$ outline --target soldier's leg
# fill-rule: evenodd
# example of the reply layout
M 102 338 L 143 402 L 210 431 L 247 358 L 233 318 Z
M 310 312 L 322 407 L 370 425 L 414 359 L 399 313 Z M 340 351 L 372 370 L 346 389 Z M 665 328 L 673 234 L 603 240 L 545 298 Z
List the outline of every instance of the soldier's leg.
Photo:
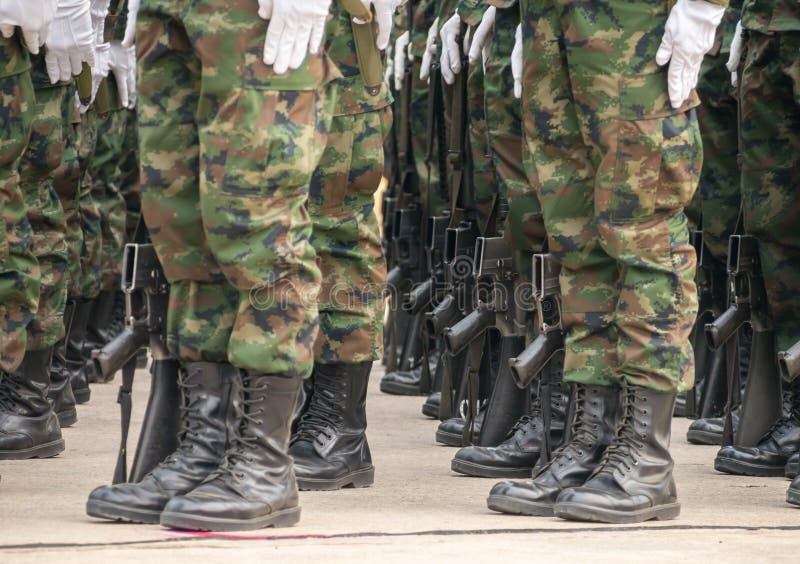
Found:
M 740 77 L 740 131 L 742 147 L 742 192 L 745 233 L 757 238 L 768 308 L 775 336 L 773 353 L 761 362 L 754 353 L 751 378 L 774 378 L 778 369 L 776 357 L 778 351 L 784 351 L 800 340 L 800 298 L 798 294 L 800 269 L 800 211 L 796 203 L 800 188 L 800 60 L 800 32 L 781 32 L 768 35 L 747 29 L 746 34 L 746 54 Z M 715 469 L 736 474 L 782 476 L 788 459 L 800 449 L 800 379 L 784 383 L 784 416 L 777 421 L 755 447 L 723 447 L 717 455 Z M 769 330 L 754 326 L 754 339 L 769 342 Z
M 54 344 L 64 335 L 63 314 L 66 297 L 66 250 L 64 213 L 52 183 L 53 173 L 60 164 L 64 149 L 61 125 L 62 101 L 67 89 L 61 86 L 51 87 L 44 68 L 44 55 L 33 56 L 33 76 L 36 100 L 30 138 L 19 164 L 19 187 L 23 195 L 26 213 L 33 237 L 31 249 L 39 264 L 40 272 L 39 309 L 27 325 L 27 340 L 24 358 L 16 370 L 8 372 L 0 383 L 0 394 L 9 400 L 4 402 L 1 429 L 0 457 L 16 459 L 53 456 L 65 450 L 58 420 L 48 400 L 51 358 Z

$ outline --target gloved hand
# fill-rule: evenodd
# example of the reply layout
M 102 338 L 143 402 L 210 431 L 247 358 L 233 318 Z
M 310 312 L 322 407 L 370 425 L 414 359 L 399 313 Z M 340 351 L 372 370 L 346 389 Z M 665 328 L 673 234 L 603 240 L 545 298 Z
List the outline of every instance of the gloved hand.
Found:
M 122 106 L 129 109 L 134 108 L 131 104 L 131 96 L 135 96 L 136 85 L 135 84 L 136 68 L 135 56 L 133 47 L 129 48 L 124 47 L 121 42 L 112 40 L 109 45 L 109 58 L 108 62 L 110 70 L 114 75 L 116 81 L 120 102 Z
M 738 86 L 738 69 L 743 53 L 743 29 L 740 20 L 736 26 L 736 27 L 733 39 L 731 43 L 729 56 L 726 67 L 731 74 L 731 82 L 734 87 Z
M 384 82 L 388 87 L 393 86 L 394 76 L 394 60 L 395 58 L 394 47 L 391 43 L 387 48 L 386 55 L 386 59 L 384 67 Z
M 51 83 L 70 80 L 71 76 L 80 74 L 83 61 L 95 65 L 95 39 L 90 12 L 90 0 L 59 0 L 59 4 L 49 37 L 46 43 L 47 48 L 45 60 L 48 75 Z
M 95 46 L 94 55 L 94 61 L 91 68 L 92 86 L 91 99 L 89 103 L 85 106 L 81 104 L 77 95 L 76 98 L 78 108 L 81 114 L 85 114 L 86 112 L 93 103 L 102 80 L 106 78 L 110 70 L 109 62 L 110 56 L 110 47 L 109 43 L 103 43 Z
M 95 40 L 96 44 L 104 43 L 105 20 L 109 10 L 110 0 L 91 0 L 90 12 L 92 21 L 92 25 L 95 35 Z
M 263 63 L 273 66 L 274 73 L 283 74 L 289 69 L 296 69 L 301 66 L 308 53 L 318 53 L 323 39 L 331 0 L 259 0 L 259 15 L 262 19 L 270 20 L 264 46 Z
M 521 100 L 522 97 L 523 56 L 523 39 L 521 24 L 517 26 L 515 33 L 515 42 L 511 56 L 511 68 L 514 81 L 514 97 Z
M 378 25 L 378 35 L 376 39 L 376 43 L 379 50 L 387 49 L 393 25 L 393 17 L 397 8 L 405 4 L 406 0 L 361 0 L 364 5 L 369 8 L 374 6 L 375 12 L 375 19 Z
M 702 0 L 678 0 L 668 18 L 661 44 L 656 55 L 656 63 L 663 66 L 669 61 L 668 86 L 670 101 L 673 108 L 679 108 L 688 98 L 696 85 L 704 56 L 713 46 L 716 30 L 725 12 L 725 8 Z
M 433 58 L 437 54 L 436 36 L 438 32 L 439 23 L 439 19 L 437 16 L 428 31 L 425 50 L 421 63 L 420 75 L 420 79 L 424 81 L 429 81 L 431 67 Z
M 396 40 L 394 48 L 394 80 L 395 90 L 399 91 L 401 90 L 407 62 L 408 48 L 410 39 L 410 35 L 409 31 L 405 31 Z
M 461 49 L 458 41 L 461 34 L 462 22 L 460 16 L 456 13 L 444 23 L 440 32 L 440 36 L 442 40 L 442 52 L 440 57 L 440 61 L 442 76 L 445 82 L 450 85 L 454 84 L 455 75 L 461 73 Z
M 135 44 L 136 29 L 141 0 L 128 0 L 127 7 L 127 12 L 126 27 L 124 37 L 122 43 L 123 47 L 131 47 Z
M 31 53 L 38 54 L 40 46 L 46 42 L 56 13 L 58 0 L 1 0 L 0 5 L 0 33 L 7 39 L 12 37 L 15 27 L 21 28 L 26 45 Z
M 496 8 L 492 6 L 487 9 L 475 31 L 469 51 L 469 61 L 471 65 L 477 64 L 480 59 L 484 65 L 488 58 L 489 50 L 494 32 L 494 27 L 496 16 Z

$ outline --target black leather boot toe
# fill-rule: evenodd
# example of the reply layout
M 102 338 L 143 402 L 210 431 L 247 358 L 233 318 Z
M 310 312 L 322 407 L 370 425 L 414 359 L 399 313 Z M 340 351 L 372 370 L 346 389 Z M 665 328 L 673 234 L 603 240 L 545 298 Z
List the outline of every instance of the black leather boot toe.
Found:
M 792 479 L 800 475 L 800 451 L 792 455 L 789 459 L 786 464 L 784 473 L 787 478 Z
M 787 492 L 787 502 L 793 505 L 800 506 L 800 475 L 794 479 L 789 488 Z
M 427 398 L 422 407 L 422 414 L 433 419 L 438 419 L 439 415 L 441 400 L 441 391 L 437 391 L 430 394 Z

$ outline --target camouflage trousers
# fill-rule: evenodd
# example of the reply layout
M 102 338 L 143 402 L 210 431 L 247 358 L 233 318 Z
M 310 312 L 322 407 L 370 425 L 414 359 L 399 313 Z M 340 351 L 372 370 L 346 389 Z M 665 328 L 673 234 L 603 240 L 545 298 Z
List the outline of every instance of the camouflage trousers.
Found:
M 696 95 L 679 110 L 671 109 L 667 96 L 666 71 L 657 67 L 655 57 L 667 16 L 667 2 L 632 2 L 613 0 L 602 3 L 580 3 L 563 0 L 526 0 L 521 3 L 526 62 L 523 77 L 523 116 L 531 166 L 531 180 L 540 198 L 550 251 L 562 262 L 561 282 L 566 336 L 565 380 L 605 386 L 622 379 L 633 385 L 668 391 L 689 389 L 694 379 L 693 353 L 688 339 L 698 310 L 694 276 L 697 258 L 690 243 L 684 207 L 693 199 L 702 163 L 702 147 L 695 111 Z
M 100 270 L 99 276 L 102 290 L 112 291 L 120 287 L 121 266 L 123 250 L 126 239 L 126 203 L 122 193 L 123 153 L 128 117 L 128 110 L 115 106 L 106 118 L 98 123 L 96 146 L 88 165 L 88 173 L 92 180 L 91 190 L 93 200 L 97 206 L 100 216 L 101 237 Z M 116 102 L 118 92 L 112 75 L 107 78 L 111 100 Z
M 391 109 L 387 108 L 360 114 L 335 116 L 332 120 L 326 148 L 311 180 L 308 207 L 313 225 L 312 242 L 322 274 L 322 284 L 318 302 L 320 331 L 315 343 L 314 358 L 319 363 L 345 362 L 352 363 L 378 360 L 382 352 L 383 332 L 382 321 L 386 267 L 382 251 L 379 227 L 374 208 L 374 195 L 380 185 L 384 162 L 383 142 L 391 127 L 392 117 Z
M 276 89 L 270 69 L 260 61 L 267 24 L 257 16 L 257 3 L 221 1 L 177 2 L 143 2 L 137 32 L 139 51 L 138 127 L 142 185 L 142 211 L 171 287 L 168 322 L 168 345 L 179 361 L 229 362 L 242 369 L 307 377 L 311 372 L 318 325 L 317 297 L 321 276 L 310 241 L 313 227 L 306 208 L 310 180 L 325 146 L 330 114 L 322 88 Z M 224 9 L 226 15 L 224 27 L 212 16 Z M 289 74 L 288 81 L 294 80 L 302 70 Z
M 126 211 L 126 240 L 131 241 L 141 213 L 139 174 L 138 131 L 136 110 L 122 110 L 125 115 L 124 133 L 119 164 L 120 172 L 120 191 L 125 201 Z
M 727 262 L 728 241 L 735 229 L 739 215 L 741 198 L 740 185 L 740 171 L 737 163 L 738 145 L 737 126 L 738 120 L 736 100 L 733 95 L 726 66 L 727 54 L 706 55 L 698 83 L 697 90 L 702 103 L 697 111 L 704 152 L 703 167 L 699 183 L 699 193 L 701 201 L 703 240 L 716 266 L 724 270 Z
M 19 164 L 28 142 L 35 111 L 35 96 L 27 59 L 28 55 L 16 37 L 8 39 L 0 37 L 0 121 L 3 126 L 0 135 L 0 359 L 0 370 L 10 372 L 17 368 L 25 355 L 27 336 L 27 328 L 37 310 L 40 287 L 38 262 L 31 251 L 33 236 L 26 214 L 25 201 L 20 187 Z
M 756 32 L 747 32 L 745 61 L 740 72 L 740 130 L 743 156 L 741 181 L 745 232 L 759 238 L 760 254 L 769 308 L 775 327 L 778 350 L 785 350 L 800 339 L 800 207 L 797 202 L 800 191 L 800 55 L 800 32 L 786 32 L 767 35 Z
M 27 350 L 42 350 L 53 345 L 65 335 L 63 316 L 67 294 L 67 245 L 65 237 L 66 223 L 63 209 L 54 185 L 54 174 L 61 164 L 64 155 L 63 120 L 63 101 L 68 92 L 68 86 L 50 86 L 46 73 L 43 54 L 32 57 L 36 100 L 35 113 L 29 144 L 20 163 L 20 184 L 25 200 L 26 212 L 33 232 L 32 251 L 40 265 L 40 290 L 38 311 L 28 326 Z
M 79 116 L 79 121 L 75 125 L 75 143 L 77 152 L 79 183 L 78 202 L 73 214 L 68 214 L 67 220 L 70 233 L 74 234 L 72 239 L 73 245 L 76 241 L 75 237 L 80 237 L 80 269 L 77 280 L 80 298 L 91 299 L 97 297 L 101 288 L 102 230 L 100 211 L 92 196 L 93 181 L 89 169 L 96 150 L 98 128 L 107 117 L 98 116 L 93 107 L 84 114 Z M 80 229 L 80 235 L 76 232 Z

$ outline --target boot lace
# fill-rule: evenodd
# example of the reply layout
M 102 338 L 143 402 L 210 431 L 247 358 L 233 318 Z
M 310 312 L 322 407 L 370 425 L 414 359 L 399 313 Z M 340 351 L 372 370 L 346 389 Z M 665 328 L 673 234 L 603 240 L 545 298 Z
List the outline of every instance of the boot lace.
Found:
M 20 403 L 22 398 L 19 392 L 21 385 L 14 376 L 4 373 L 0 379 L 0 409 L 9 412 L 18 413 L 20 408 Z
M 586 420 L 587 389 L 582 386 L 578 386 L 576 391 L 575 402 L 575 411 L 570 430 L 570 439 L 553 453 L 553 459 L 548 463 L 548 467 L 554 464 L 562 466 L 574 460 L 576 456 L 583 457 L 584 453 L 583 449 L 599 440 L 597 433 L 599 430 L 599 426 L 597 422 L 592 423 Z
M 639 464 L 635 454 L 646 446 L 641 441 L 647 437 L 645 433 L 637 433 L 635 427 L 635 406 L 637 398 L 636 392 L 637 388 L 633 386 L 626 386 L 623 401 L 623 416 L 617 429 L 617 433 L 612 443 L 607 447 L 599 464 L 597 473 L 604 472 L 608 473 L 623 468 L 628 472 L 632 470 L 632 465 Z M 648 398 L 641 396 L 641 401 L 646 402 Z M 642 411 L 645 415 L 648 411 L 643 407 Z
M 268 388 L 267 384 L 255 385 L 248 379 L 244 377 L 241 391 L 242 395 L 239 402 L 234 404 L 236 419 L 238 424 L 235 429 L 225 456 L 216 473 L 224 473 L 241 480 L 246 476 L 241 467 L 254 463 L 252 453 L 263 449 L 259 437 L 254 428 L 263 425 L 263 420 L 258 417 L 264 413 L 263 407 L 254 410 L 252 406 L 259 404 L 263 405 Z
M 178 437 L 178 447 L 175 452 L 171 453 L 161 464 L 166 465 L 174 462 L 179 453 L 192 450 L 203 430 L 204 426 L 203 421 L 198 417 L 194 416 L 199 413 L 200 407 L 197 405 L 203 398 L 192 396 L 191 391 L 199 386 L 199 384 L 193 384 L 190 378 L 179 378 L 178 383 L 182 399 L 182 405 L 179 407 L 180 411 L 180 422 L 181 426 Z
M 329 439 L 334 438 L 332 430 L 337 428 L 343 420 L 339 406 L 344 395 L 344 391 L 340 382 L 317 377 L 314 383 L 314 390 L 308 410 L 303 415 L 298 425 L 298 429 L 292 440 L 292 444 L 303 440 L 312 442 L 321 435 Z

